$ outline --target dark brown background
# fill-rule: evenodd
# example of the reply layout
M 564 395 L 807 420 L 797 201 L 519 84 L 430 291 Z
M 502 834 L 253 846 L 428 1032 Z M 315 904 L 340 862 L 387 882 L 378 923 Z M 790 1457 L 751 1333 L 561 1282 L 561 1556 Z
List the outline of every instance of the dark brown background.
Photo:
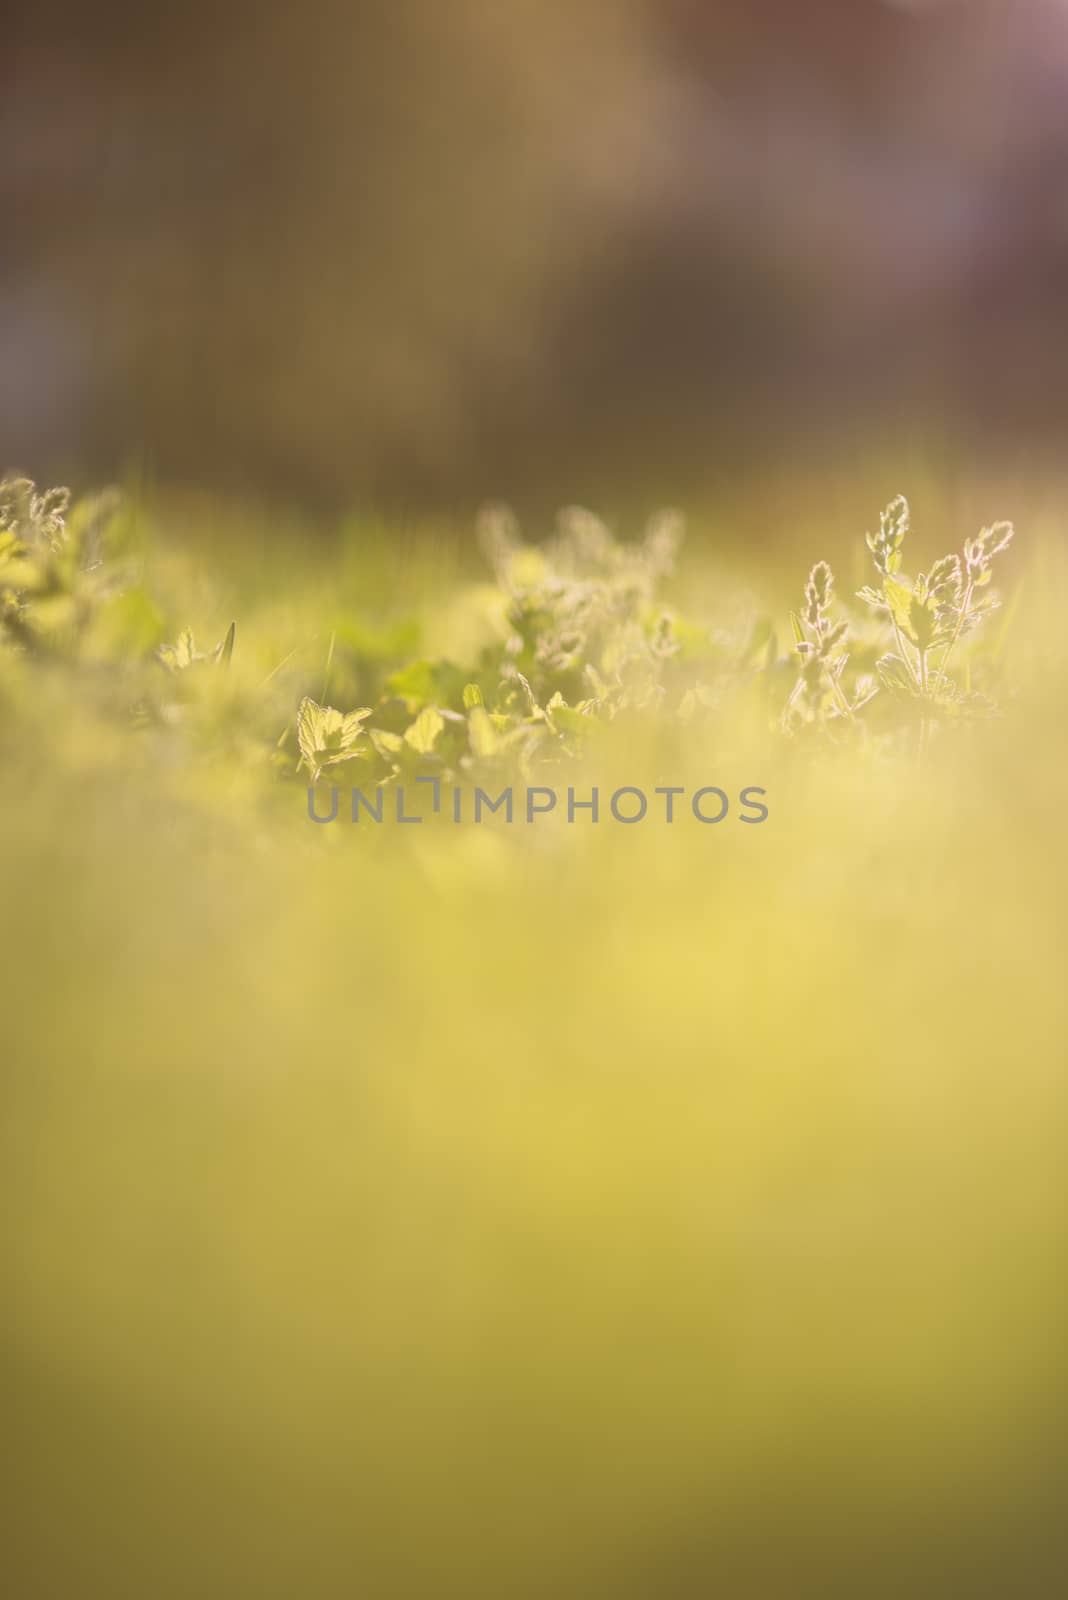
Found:
M 39 475 L 110 475 L 137 461 L 165 480 L 280 491 L 307 501 L 394 500 L 447 505 L 492 495 L 694 494 L 715 474 L 833 442 L 923 437 L 983 449 L 1059 443 L 1068 405 L 1068 4 L 1059 0 L 326 0 L 304 5 L 232 0 L 162 8 L 100 0 L 18 4 L 0 34 L 0 458 Z

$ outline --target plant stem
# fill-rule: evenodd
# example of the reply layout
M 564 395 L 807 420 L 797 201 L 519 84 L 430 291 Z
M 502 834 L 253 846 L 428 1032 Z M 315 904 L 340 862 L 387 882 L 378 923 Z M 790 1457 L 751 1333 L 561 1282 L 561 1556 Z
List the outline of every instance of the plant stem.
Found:
M 896 639 L 901 656 L 914 683 L 919 687 L 919 682 L 916 670 L 912 662 L 898 621 L 891 612 L 891 617 L 893 624 Z
M 840 680 L 828 669 L 828 675 L 831 679 L 832 688 L 840 706 L 848 718 L 853 719 L 853 710 L 841 686 Z M 815 628 L 818 642 L 822 643 L 824 632 L 823 622 L 818 618 Z
M 838 679 L 833 679 L 833 687 L 840 706 L 849 718 L 853 718 L 853 709 L 849 702 L 847 697 L 844 692 Z
M 969 612 L 974 588 L 974 581 L 969 579 L 963 598 L 955 627 L 938 669 L 938 679 L 937 688 L 941 688 L 945 680 L 946 666 L 960 635 L 965 620 Z

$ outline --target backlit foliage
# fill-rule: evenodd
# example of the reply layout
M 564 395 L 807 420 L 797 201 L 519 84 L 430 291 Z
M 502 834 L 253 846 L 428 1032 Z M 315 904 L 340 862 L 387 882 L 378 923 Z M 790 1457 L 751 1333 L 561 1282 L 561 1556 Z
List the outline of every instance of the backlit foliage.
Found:
M 122 503 L 114 493 L 74 502 L 65 488 L 41 492 L 27 479 L 7 479 L 0 488 L 0 648 L 14 660 L 63 659 L 74 669 L 89 662 L 111 674 L 110 711 L 142 731 L 155 729 L 208 757 L 253 759 L 285 778 L 317 779 L 344 763 L 363 786 L 389 784 L 419 769 L 450 776 L 513 769 L 523 774 L 581 757 L 610 729 L 641 725 L 714 728 L 725 707 L 741 706 L 766 729 L 832 739 L 913 737 L 923 749 L 935 727 L 992 710 L 990 661 L 969 640 L 999 606 L 990 580 L 1014 533 L 1010 524 L 997 523 L 911 579 L 902 571 L 910 508 L 902 497 L 890 504 L 867 543 L 878 581 L 858 592 L 864 609 L 854 617 L 840 605 L 830 565 L 819 560 L 809 573 L 801 612 L 792 616 L 796 681 L 789 691 L 790 657 L 780 651 L 775 620 L 755 613 L 732 639 L 664 600 L 682 544 L 682 518 L 667 513 L 653 519 L 640 543 L 621 543 L 595 515 L 575 507 L 560 514 L 555 535 L 540 545 L 526 543 L 509 511 L 491 507 L 481 518 L 478 535 L 495 583 L 493 639 L 463 661 L 433 655 L 367 663 L 367 644 L 351 626 L 332 633 L 323 687 L 285 705 L 285 678 L 227 680 L 239 632 L 236 619 L 212 648 L 200 650 L 189 622 L 171 640 L 125 546 Z M 359 668 L 370 691 L 360 709 L 330 704 L 329 681 L 352 682 Z

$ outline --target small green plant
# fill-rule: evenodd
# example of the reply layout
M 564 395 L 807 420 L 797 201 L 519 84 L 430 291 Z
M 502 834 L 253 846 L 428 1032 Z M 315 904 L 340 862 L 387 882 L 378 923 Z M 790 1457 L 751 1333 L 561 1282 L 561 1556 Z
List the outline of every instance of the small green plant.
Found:
M 992 709 L 989 697 L 961 685 L 947 673 L 961 638 L 975 631 L 1001 604 L 990 588 L 994 560 L 1006 550 L 1015 534 L 1012 523 L 998 522 L 964 543 L 963 554 L 949 553 L 913 580 L 903 573 L 903 546 L 910 527 L 910 509 L 904 497 L 897 497 L 881 515 L 878 533 L 866 536 L 879 583 L 857 591 L 878 626 L 888 631 L 896 648 L 876 654 L 873 675 L 857 675 L 851 694 L 845 683 L 849 623 L 830 618 L 834 579 L 826 562 L 818 562 L 809 575 L 802 614 L 793 616 L 795 647 L 801 668 L 788 702 L 783 722 L 790 733 L 813 728 L 833 731 L 853 722 L 879 698 L 896 702 L 902 720 L 918 720 L 925 737 L 933 721 Z
M 354 759 L 362 754 L 359 743 L 363 734 L 363 724 L 372 714 L 371 707 L 344 714 L 332 707 L 322 706 L 307 695 L 300 704 L 297 720 L 297 737 L 302 765 L 308 769 L 312 782 L 316 782 L 324 769 Z
M 484 514 L 478 531 L 496 583 L 492 599 L 478 601 L 493 636 L 468 658 L 368 659 L 359 626 L 335 630 L 317 699 L 302 671 L 279 677 L 293 649 L 260 681 L 234 658 L 236 622 L 211 649 L 200 650 L 190 627 L 162 643 L 163 622 L 115 534 L 119 504 L 113 493 L 74 502 L 66 489 L 39 491 L 28 478 L 8 478 L 0 486 L 0 660 L 68 662 L 83 668 L 110 716 L 120 707 L 134 727 L 203 760 L 241 762 L 289 776 L 305 772 L 313 783 L 340 764 L 359 761 L 362 782 L 382 786 L 416 775 L 524 776 L 580 758 L 613 730 L 619 742 L 637 725 L 678 749 L 724 726 L 783 727 L 791 735 L 890 737 L 911 726 L 925 743 L 933 726 L 991 710 L 992 658 L 964 647 L 999 604 L 992 588 L 993 569 L 1013 538 L 1010 523 L 996 523 L 913 579 L 902 570 L 911 514 L 903 497 L 892 502 L 867 540 L 876 580 L 858 592 L 865 609 L 852 617 L 840 606 L 830 565 L 820 560 L 811 569 L 794 623 L 794 656 L 780 656 L 773 622 L 746 609 L 728 631 L 690 619 L 663 600 L 683 536 L 679 517 L 661 514 L 636 543 L 623 543 L 592 513 L 574 507 L 561 513 L 554 535 L 542 544 L 525 543 L 511 514 L 498 508 Z M 334 698 L 365 704 L 348 712 L 324 703 L 333 672 Z
M 819 719 L 827 712 L 832 716 L 852 718 L 856 709 L 847 696 L 842 681 L 848 658 L 846 646 L 849 630 L 846 621 L 832 621 L 833 575 L 828 563 L 821 561 L 812 568 L 805 590 L 805 604 L 802 616 L 792 615 L 796 652 L 800 661 L 800 675 L 787 707 L 788 716 L 804 713 L 811 719 Z
M 232 622 L 224 638 L 210 652 L 197 652 L 194 636 L 191 630 L 185 629 L 179 635 L 175 644 L 164 644 L 159 647 L 158 656 L 162 665 L 171 673 L 179 673 L 204 664 L 228 666 L 232 658 L 236 634 L 236 622 Z
M 8 477 L 0 482 L 0 645 L 30 656 L 68 657 L 142 654 L 158 639 L 158 617 L 148 597 L 138 587 L 130 562 L 123 557 L 116 535 L 122 501 L 114 490 L 74 500 L 66 487 L 42 491 L 28 478 Z

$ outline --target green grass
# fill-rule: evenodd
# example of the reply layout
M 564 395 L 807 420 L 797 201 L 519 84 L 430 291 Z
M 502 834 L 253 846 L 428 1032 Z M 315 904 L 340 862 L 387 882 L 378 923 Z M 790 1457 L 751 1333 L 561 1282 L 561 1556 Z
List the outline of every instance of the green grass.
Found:
M 663 524 L 646 546 L 622 547 L 590 519 L 570 518 L 562 543 L 520 549 L 499 514 L 476 540 L 356 524 L 322 543 L 206 505 L 140 504 L 12 511 L 0 669 L 0 863 L 7 931 L 3 954 L 5 1403 L 16 1482 L 6 1564 L 22 1596 L 624 1596 L 1049 1595 L 1063 1576 L 1064 1245 L 1065 561 L 1055 525 L 1025 504 L 995 573 L 1005 606 L 973 632 L 913 586 L 864 608 L 864 527 L 825 522 L 816 545 L 787 529 L 752 562 L 695 526 L 674 563 Z M 306 787 L 317 769 L 320 796 L 437 774 L 448 788 L 678 786 L 766 790 L 763 825 L 601 821 L 369 823 L 310 824 Z M 977 533 L 971 523 L 928 538 L 919 506 L 904 552 L 913 574 Z M 851 635 L 818 650 L 847 613 Z

